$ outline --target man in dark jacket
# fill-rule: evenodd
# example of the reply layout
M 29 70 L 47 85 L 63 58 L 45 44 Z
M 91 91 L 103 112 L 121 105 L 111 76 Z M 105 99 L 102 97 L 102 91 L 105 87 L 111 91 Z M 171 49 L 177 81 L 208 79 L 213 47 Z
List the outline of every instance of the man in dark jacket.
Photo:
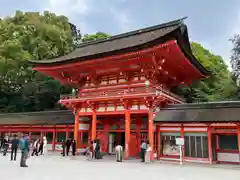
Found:
M 66 154 L 68 157 L 70 149 L 72 143 L 70 138 L 69 137 L 66 141 Z
M 19 140 L 17 139 L 17 135 L 15 134 L 11 142 L 11 162 L 14 158 L 14 161 L 16 161 L 17 151 L 19 144 Z M 13 155 L 14 153 L 14 157 L 13 159 Z
M 75 156 L 76 154 L 76 141 L 74 139 L 72 142 L 72 155 Z
M 62 154 L 61 152 L 62 156 L 65 156 L 65 151 L 66 147 L 65 149 L 65 143 L 63 139 L 62 142 Z

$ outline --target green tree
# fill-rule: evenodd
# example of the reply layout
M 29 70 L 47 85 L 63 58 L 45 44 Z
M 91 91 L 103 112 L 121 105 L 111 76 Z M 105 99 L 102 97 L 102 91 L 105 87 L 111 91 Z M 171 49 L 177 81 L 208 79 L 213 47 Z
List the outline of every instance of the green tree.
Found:
M 189 87 L 181 87 L 183 88 L 177 90 L 176 92 L 180 94 L 185 96 L 188 102 L 196 102 L 213 101 L 217 101 L 232 100 L 236 99 L 235 93 L 236 95 L 237 88 L 236 84 L 232 78 L 232 76 L 228 69 L 228 68 L 221 56 L 217 56 L 213 54 L 208 50 L 203 47 L 200 44 L 192 42 L 194 43 L 191 43 L 192 51 L 195 56 L 204 67 L 210 72 L 209 77 L 196 83 L 194 83 Z
M 106 38 L 110 37 L 110 35 L 102 32 L 98 32 L 95 34 L 85 34 L 82 39 L 83 44 L 84 43 L 93 41 L 102 39 L 106 39 Z
M 231 57 L 231 64 L 233 71 L 234 75 L 237 77 L 239 77 L 240 75 L 240 35 L 236 34 L 238 35 L 234 35 L 234 37 L 229 40 L 231 41 L 233 45 Z
M 67 54 L 73 50 L 74 46 L 74 35 L 80 36 L 79 32 L 74 25 L 70 24 L 65 16 L 56 16 L 55 14 L 45 11 L 42 15 L 37 12 L 28 12 L 24 13 L 18 10 L 13 17 L 6 17 L 0 21 L 0 102 L 0 111 L 8 112 L 41 110 L 54 108 L 59 97 L 60 92 L 62 88 L 58 82 L 50 78 L 44 76 L 28 67 L 27 60 L 32 59 L 38 60 L 49 59 Z M 48 97 L 48 103 L 41 99 Z

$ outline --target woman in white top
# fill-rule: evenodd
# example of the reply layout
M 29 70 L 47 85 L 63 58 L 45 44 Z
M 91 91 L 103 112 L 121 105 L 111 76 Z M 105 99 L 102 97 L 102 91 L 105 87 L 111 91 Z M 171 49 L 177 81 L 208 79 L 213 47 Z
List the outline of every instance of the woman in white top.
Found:
M 43 155 L 47 154 L 47 150 L 48 152 L 47 147 L 47 140 L 45 136 L 43 138 Z
M 147 145 L 147 149 L 145 155 L 145 163 L 150 163 L 151 161 L 151 157 L 152 149 L 150 145 L 149 144 L 148 142 Z

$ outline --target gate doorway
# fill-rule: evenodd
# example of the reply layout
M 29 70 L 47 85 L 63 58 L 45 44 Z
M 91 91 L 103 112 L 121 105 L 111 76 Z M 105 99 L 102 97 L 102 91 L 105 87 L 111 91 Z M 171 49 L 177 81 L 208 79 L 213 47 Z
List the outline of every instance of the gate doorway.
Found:
M 108 150 L 109 154 L 114 154 L 116 153 L 115 150 L 116 145 L 120 145 L 124 148 L 122 149 L 125 149 L 125 133 L 123 132 L 110 132 L 109 135 L 109 145 Z

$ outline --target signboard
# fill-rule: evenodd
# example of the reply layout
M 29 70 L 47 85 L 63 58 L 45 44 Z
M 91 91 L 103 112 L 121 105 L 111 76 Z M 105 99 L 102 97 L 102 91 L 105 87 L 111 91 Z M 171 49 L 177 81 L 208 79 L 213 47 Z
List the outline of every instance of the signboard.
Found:
M 176 145 L 180 145 L 180 146 L 184 145 L 184 138 L 176 138 Z

